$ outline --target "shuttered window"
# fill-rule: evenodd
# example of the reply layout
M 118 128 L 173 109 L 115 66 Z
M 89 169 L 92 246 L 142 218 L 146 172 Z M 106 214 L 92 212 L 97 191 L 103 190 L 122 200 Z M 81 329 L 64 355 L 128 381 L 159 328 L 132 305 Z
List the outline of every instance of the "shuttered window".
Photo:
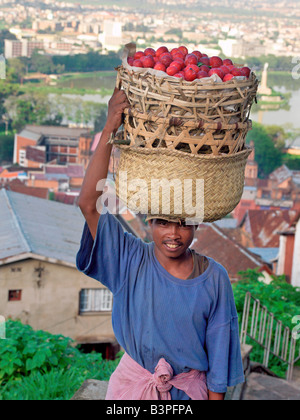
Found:
M 91 312 L 95 312 L 112 311 L 112 306 L 113 296 L 111 292 L 107 289 L 83 289 L 80 294 L 80 313 Z

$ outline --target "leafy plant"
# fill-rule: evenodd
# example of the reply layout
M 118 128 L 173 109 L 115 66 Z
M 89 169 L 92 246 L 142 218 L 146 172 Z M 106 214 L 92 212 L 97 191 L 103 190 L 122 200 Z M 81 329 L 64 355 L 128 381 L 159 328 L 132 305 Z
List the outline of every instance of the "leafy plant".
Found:
M 17 321 L 8 320 L 6 325 L 7 339 L 0 341 L 0 399 L 26 400 L 37 399 L 69 399 L 86 379 L 108 380 L 119 362 L 119 358 L 114 361 L 107 361 L 102 359 L 102 355 L 98 353 L 83 354 L 75 346 L 75 342 L 69 338 L 59 335 L 52 335 L 44 331 L 35 331 L 29 326 Z
M 266 307 L 268 311 L 273 313 L 276 320 L 281 321 L 283 325 L 288 327 L 292 330 L 295 326 L 292 322 L 293 317 L 300 314 L 300 289 L 292 286 L 286 282 L 284 276 L 273 276 L 273 280 L 269 285 L 263 282 L 262 274 L 255 270 L 249 270 L 239 273 L 240 277 L 239 281 L 233 285 L 233 288 L 240 326 L 242 321 L 245 296 L 248 291 L 253 297 L 260 300 L 261 304 Z M 269 364 L 269 368 L 279 376 L 285 377 L 287 365 L 271 354 Z M 253 341 L 249 339 L 249 344 L 253 345 L 253 350 L 251 354 L 251 360 L 262 363 L 264 349 Z M 251 312 L 250 317 L 251 320 Z

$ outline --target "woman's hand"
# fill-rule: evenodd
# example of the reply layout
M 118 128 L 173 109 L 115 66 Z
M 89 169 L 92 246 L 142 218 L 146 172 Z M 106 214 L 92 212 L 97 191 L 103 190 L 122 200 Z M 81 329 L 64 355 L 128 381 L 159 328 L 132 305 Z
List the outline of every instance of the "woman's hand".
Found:
M 109 102 L 108 107 L 108 112 L 107 121 L 105 126 L 105 130 L 111 133 L 116 134 L 117 131 L 122 124 L 123 113 L 125 109 L 130 107 L 130 104 L 124 91 L 115 88 L 113 95 Z

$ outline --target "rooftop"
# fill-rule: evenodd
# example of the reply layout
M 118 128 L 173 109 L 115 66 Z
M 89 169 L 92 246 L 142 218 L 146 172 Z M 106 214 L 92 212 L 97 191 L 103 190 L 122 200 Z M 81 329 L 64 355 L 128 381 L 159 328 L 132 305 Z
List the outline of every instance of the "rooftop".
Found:
M 78 207 L 51 201 L 1 189 L 0 195 L 0 265 L 16 261 L 35 257 L 74 267 L 76 266 L 76 255 L 78 251 L 84 223 L 84 219 Z M 118 219 L 121 223 L 124 229 L 134 234 L 134 232 L 122 218 L 118 215 Z
M 210 224 L 204 224 L 200 225 L 195 235 L 196 240 L 191 247 L 201 254 L 212 258 L 225 267 L 231 280 L 237 280 L 239 271 L 244 271 L 250 268 L 250 269 L 261 268 L 264 264 L 260 257 L 254 254 L 250 251 L 231 238 L 220 228 L 214 223 Z

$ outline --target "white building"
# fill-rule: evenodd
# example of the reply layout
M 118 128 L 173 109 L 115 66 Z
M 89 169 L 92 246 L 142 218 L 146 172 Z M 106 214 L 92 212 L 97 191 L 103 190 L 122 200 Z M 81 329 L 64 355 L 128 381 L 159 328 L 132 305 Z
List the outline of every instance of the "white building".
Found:
M 110 51 L 118 51 L 123 46 L 123 42 L 122 23 L 117 21 L 105 20 L 104 23 L 103 33 L 99 35 L 99 40 L 102 44 L 103 48 Z
M 235 39 L 228 39 L 224 40 L 219 40 L 219 46 L 221 47 L 223 54 L 227 57 L 234 57 L 232 58 L 239 57 L 243 57 L 244 52 L 243 45 L 243 41 Z

